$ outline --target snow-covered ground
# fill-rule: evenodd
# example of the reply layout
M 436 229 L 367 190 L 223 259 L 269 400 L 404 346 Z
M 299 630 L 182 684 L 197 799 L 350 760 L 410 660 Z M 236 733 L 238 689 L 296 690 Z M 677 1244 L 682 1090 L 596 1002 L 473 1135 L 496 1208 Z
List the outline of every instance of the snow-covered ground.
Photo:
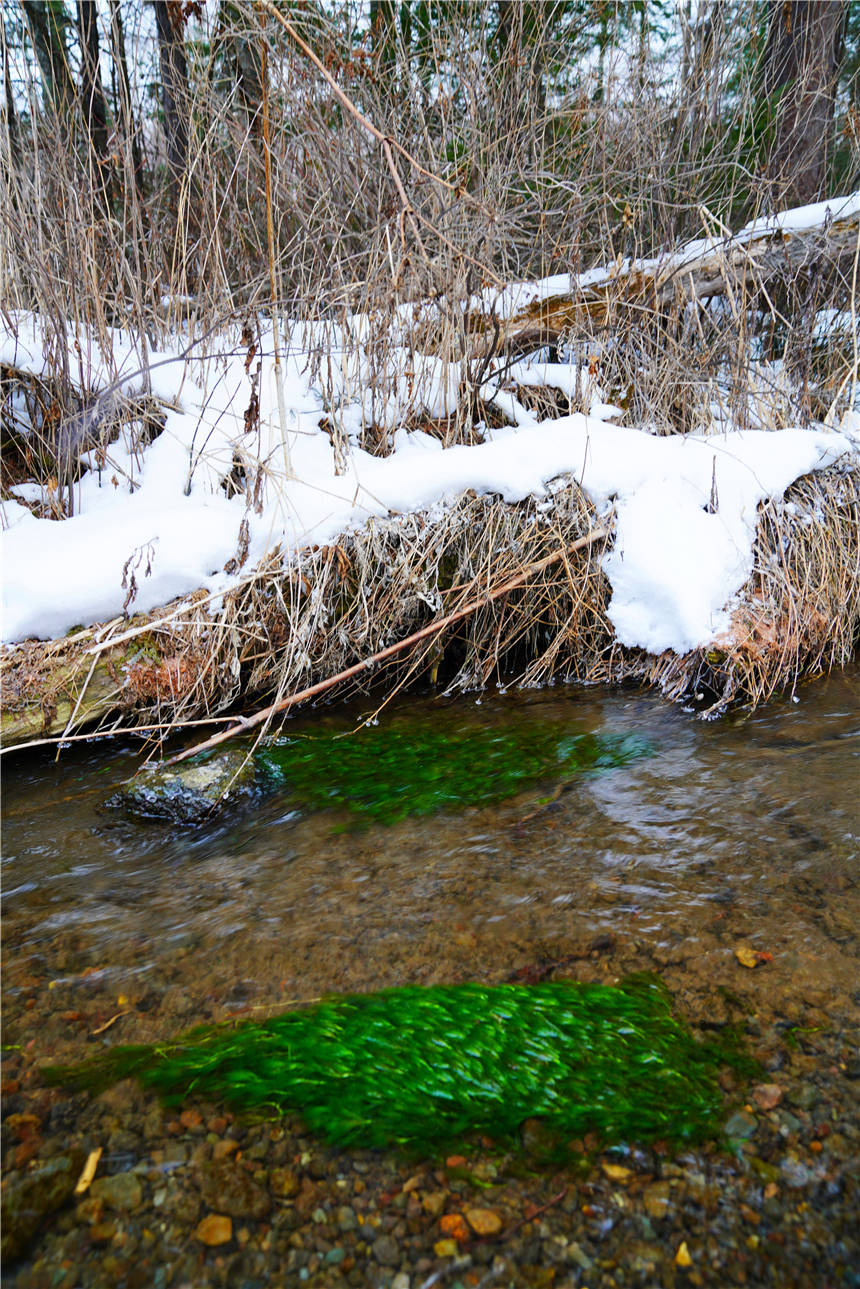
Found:
M 587 390 L 592 414 L 537 421 L 490 372 L 484 394 L 498 403 L 517 424 L 489 431 L 481 444 L 447 448 L 425 433 L 398 429 L 407 409 L 421 405 L 430 416 L 448 416 L 456 406 L 460 368 L 391 346 L 382 393 L 378 373 L 354 342 L 366 322 L 356 318 L 338 342 L 331 328 L 315 340 L 313 328 L 294 326 L 282 364 L 284 423 L 280 421 L 270 329 L 250 364 L 236 334 L 206 341 L 187 363 L 180 355 L 185 342 L 149 357 L 151 391 L 165 404 L 165 431 L 143 448 L 128 428 L 101 458 L 85 457 L 90 468 L 75 487 L 76 516 L 60 521 L 36 517 L 23 502 L 47 501 L 38 485 L 20 485 L 17 499 L 3 503 L 3 641 L 48 638 L 128 612 L 147 611 L 203 587 L 217 599 L 278 545 L 285 558 L 311 544 L 328 544 L 373 516 L 437 510 L 466 489 L 500 494 L 509 501 L 547 494 L 547 484 L 562 475 L 575 476 L 602 514 L 614 504 L 616 539 L 603 560 L 612 588 L 610 615 L 620 642 L 656 653 L 704 647 L 729 630 L 733 600 L 751 573 L 757 506 L 766 498 L 779 497 L 794 479 L 857 451 L 852 437 L 829 430 L 733 431 L 718 423 L 708 435 L 663 437 L 609 423 L 619 415 L 572 365 L 533 362 L 515 373 L 517 382 Z M 116 331 L 108 360 L 82 337 L 69 334 L 71 371 L 81 370 L 91 391 L 119 380 L 129 392 L 143 388 L 139 350 L 132 335 Z M 0 361 L 37 374 L 46 369 L 48 348 L 38 317 L 17 315 L 0 335 Z M 395 450 L 386 457 L 371 456 L 357 445 L 372 400 L 374 421 L 391 427 Z M 228 497 L 224 484 L 238 462 L 251 482 L 263 471 L 256 498 L 248 488 Z M 313 375 L 313 345 L 327 346 L 326 390 Z M 259 362 L 259 422 L 245 427 Z M 825 212 L 809 208 L 781 217 L 796 228 Z M 832 212 L 860 206 L 858 197 L 828 203 Z M 349 451 L 335 456 L 331 426 Z M 860 418 L 850 413 L 842 428 L 860 430 Z M 549 283 L 531 284 L 537 298 L 550 290 Z

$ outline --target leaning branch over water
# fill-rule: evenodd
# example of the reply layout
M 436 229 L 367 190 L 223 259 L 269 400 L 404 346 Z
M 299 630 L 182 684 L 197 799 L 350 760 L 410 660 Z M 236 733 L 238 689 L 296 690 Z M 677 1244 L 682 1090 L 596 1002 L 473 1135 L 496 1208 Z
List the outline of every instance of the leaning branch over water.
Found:
M 560 549 L 530 565 L 519 574 L 502 585 L 396 643 L 392 644 L 338 674 L 299 693 L 280 700 L 257 713 L 253 717 L 240 719 L 233 727 L 221 732 L 169 759 L 167 765 L 178 763 L 270 721 L 273 717 L 346 681 L 455 624 L 504 595 L 520 587 L 537 573 L 573 553 L 609 536 L 611 530 L 607 525 L 593 530 L 567 547 Z

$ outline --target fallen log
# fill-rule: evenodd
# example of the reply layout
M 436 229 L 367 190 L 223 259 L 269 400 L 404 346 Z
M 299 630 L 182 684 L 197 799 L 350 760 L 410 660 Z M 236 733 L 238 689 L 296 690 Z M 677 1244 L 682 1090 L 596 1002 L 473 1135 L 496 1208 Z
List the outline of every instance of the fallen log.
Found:
M 570 288 L 530 301 L 502 320 L 486 304 L 468 313 L 465 323 L 470 357 L 482 357 L 490 340 L 496 354 L 520 353 L 554 342 L 570 330 L 618 327 L 627 318 L 658 314 L 670 308 L 727 294 L 745 299 L 814 267 L 850 274 L 860 238 L 860 211 L 802 230 L 775 228 L 729 236 L 716 246 L 711 239 L 698 251 L 699 242 L 664 259 L 623 261 L 596 279 L 592 273 L 570 278 Z M 433 337 L 428 331 L 424 339 L 432 353 Z
M 4 650 L 0 662 L 4 708 L 0 717 L 0 741 L 4 749 L 37 739 L 54 737 L 95 724 L 120 705 L 122 697 L 121 650 L 107 650 L 95 658 L 89 658 L 72 645 L 60 640 L 50 652 L 39 644 L 21 646 L 14 650 Z

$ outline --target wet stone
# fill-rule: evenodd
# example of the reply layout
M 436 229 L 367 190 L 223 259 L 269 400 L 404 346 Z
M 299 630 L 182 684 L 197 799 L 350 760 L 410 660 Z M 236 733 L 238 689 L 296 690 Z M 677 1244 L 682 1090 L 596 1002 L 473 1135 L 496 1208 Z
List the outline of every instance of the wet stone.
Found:
M 642 1192 L 642 1202 L 649 1217 L 656 1220 L 664 1218 L 669 1210 L 670 1184 L 666 1181 L 659 1181 L 645 1187 Z
M 341 1206 L 337 1211 L 337 1221 L 340 1230 L 344 1232 L 355 1230 L 358 1226 L 358 1222 L 354 1210 L 348 1206 Z
M 380 1236 L 373 1242 L 372 1249 L 373 1256 L 382 1266 L 397 1266 L 400 1261 L 400 1250 L 395 1239 L 390 1236 Z
M 777 1084 L 757 1084 L 753 1090 L 753 1099 L 760 1110 L 769 1111 L 779 1105 L 783 1095 L 783 1089 Z
M 738 1111 L 727 1120 L 724 1130 L 727 1137 L 744 1140 L 750 1138 L 756 1130 L 757 1124 L 755 1117 L 744 1111 Z
M 578 1242 L 570 1241 L 566 1248 L 566 1257 L 568 1261 L 585 1271 L 591 1270 L 593 1264 L 593 1260 L 585 1252 Z
M 114 1175 L 96 1179 L 93 1183 L 91 1189 L 92 1198 L 103 1203 L 107 1207 L 117 1211 L 133 1212 L 140 1207 L 143 1197 L 143 1190 L 139 1179 L 133 1172 L 121 1172 Z
M 817 1104 L 820 1099 L 820 1094 L 817 1088 L 812 1084 L 807 1082 L 802 1084 L 792 1093 L 791 1100 L 793 1105 L 801 1110 L 806 1111 L 810 1110 Z
M 173 1220 L 182 1224 L 190 1226 L 198 1219 L 200 1208 L 200 1200 L 198 1196 L 189 1191 L 181 1190 L 171 1196 L 167 1206 Z
M 259 1220 L 267 1216 L 271 1208 L 271 1197 L 240 1167 L 231 1163 L 224 1162 L 207 1165 L 198 1171 L 196 1179 L 203 1201 L 212 1209 L 234 1218 L 244 1217 Z
M 289 1198 L 295 1196 L 300 1191 L 300 1183 L 295 1173 L 290 1169 L 283 1167 L 276 1167 L 271 1169 L 269 1176 L 269 1188 L 274 1196 L 281 1198 Z M 235 1143 L 230 1144 L 235 1150 Z
M 232 1237 L 232 1223 L 230 1218 L 224 1215 L 216 1214 L 210 1214 L 201 1221 L 194 1232 L 194 1238 L 206 1245 L 212 1247 L 218 1246 L 228 1242 Z
M 22 1256 L 41 1229 L 45 1220 L 71 1198 L 84 1162 L 84 1152 L 71 1152 L 55 1159 L 45 1167 L 22 1177 L 13 1176 L 8 1179 L 2 1197 L 2 1256 L 5 1261 L 12 1261 Z
M 146 768 L 127 782 L 108 800 L 107 805 L 120 808 L 137 818 L 172 823 L 197 823 L 210 816 L 213 810 L 234 802 L 252 789 L 254 778 L 254 762 L 240 751 L 229 751 L 201 763 L 190 762 L 168 767 L 155 766 Z

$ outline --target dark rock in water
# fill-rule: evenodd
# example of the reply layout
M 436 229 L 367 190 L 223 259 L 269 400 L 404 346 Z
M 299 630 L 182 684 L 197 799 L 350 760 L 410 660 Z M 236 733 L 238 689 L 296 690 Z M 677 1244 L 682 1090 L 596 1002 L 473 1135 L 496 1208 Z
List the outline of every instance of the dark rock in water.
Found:
M 174 823 L 199 823 L 216 808 L 231 803 L 252 789 L 255 771 L 253 759 L 242 751 L 229 751 L 202 762 L 190 762 L 168 767 L 155 766 L 146 768 L 123 785 L 106 804 L 118 807 L 139 818 Z
M 746 1111 L 738 1111 L 732 1115 L 724 1125 L 725 1135 L 729 1138 L 743 1140 L 750 1138 L 754 1133 L 757 1127 L 757 1119 Z
M 91 1193 L 93 1197 L 102 1201 L 107 1207 L 117 1211 L 135 1212 L 142 1204 L 143 1194 L 140 1180 L 134 1173 L 129 1171 L 96 1179 L 92 1184 Z
M 0 1248 L 4 1260 L 14 1261 L 25 1253 L 47 1218 L 71 1198 L 85 1161 L 84 1151 L 73 1151 L 56 1158 L 43 1167 L 27 1175 L 9 1178 L 2 1193 L 2 1242 Z
M 259 1220 L 267 1216 L 271 1208 L 271 1199 L 268 1193 L 237 1165 L 224 1161 L 204 1165 L 199 1171 L 196 1179 L 203 1201 L 211 1208 L 234 1218 L 248 1218 Z

